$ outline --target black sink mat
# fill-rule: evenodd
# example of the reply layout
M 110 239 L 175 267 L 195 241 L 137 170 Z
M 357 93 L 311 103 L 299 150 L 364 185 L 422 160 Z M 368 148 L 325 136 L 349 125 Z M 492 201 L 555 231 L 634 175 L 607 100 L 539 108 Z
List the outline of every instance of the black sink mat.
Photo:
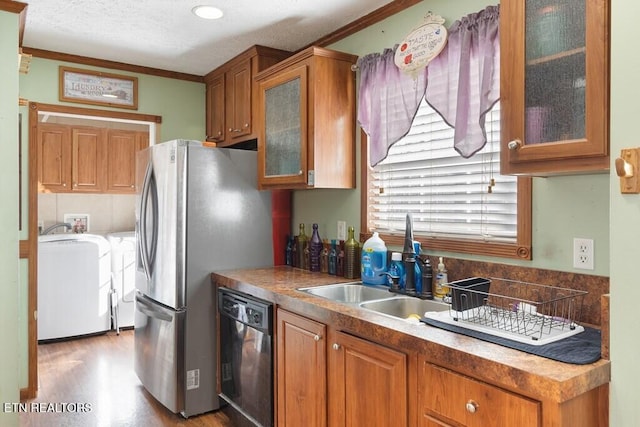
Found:
M 516 341 L 480 332 L 438 321 L 438 320 L 422 317 L 421 321 L 429 325 L 483 340 L 489 342 L 550 359 L 562 362 L 574 364 L 589 364 L 598 361 L 601 357 L 601 331 L 597 329 L 584 326 L 584 331 L 575 335 L 547 344 L 538 346 L 526 344 Z

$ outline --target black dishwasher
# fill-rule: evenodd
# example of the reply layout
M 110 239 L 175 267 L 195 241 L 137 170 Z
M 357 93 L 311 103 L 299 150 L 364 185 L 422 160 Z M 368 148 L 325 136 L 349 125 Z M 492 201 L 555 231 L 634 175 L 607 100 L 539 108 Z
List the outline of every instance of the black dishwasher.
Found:
M 218 305 L 220 316 L 220 364 L 221 398 L 258 427 L 272 427 L 274 423 L 273 413 L 273 305 L 269 302 L 225 288 L 220 288 L 218 292 Z

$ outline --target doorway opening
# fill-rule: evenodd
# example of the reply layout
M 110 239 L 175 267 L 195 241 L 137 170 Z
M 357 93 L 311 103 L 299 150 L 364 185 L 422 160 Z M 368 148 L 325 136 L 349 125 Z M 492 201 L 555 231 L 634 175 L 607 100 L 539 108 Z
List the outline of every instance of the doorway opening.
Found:
M 135 189 L 131 188 L 130 194 L 117 194 L 122 192 L 117 188 L 99 190 L 92 194 L 80 191 L 75 195 L 72 190 L 56 192 L 44 187 L 41 181 L 41 166 L 39 151 L 39 140 L 40 130 L 47 126 L 72 127 L 102 129 L 106 132 L 138 132 L 147 135 L 146 146 L 158 143 L 162 118 L 158 116 L 136 113 L 82 108 L 31 102 L 29 106 L 29 135 L 28 162 L 29 166 L 28 189 L 28 240 L 21 242 L 21 258 L 28 258 L 28 291 L 27 295 L 28 329 L 27 333 L 28 371 L 28 381 L 26 389 L 21 389 L 21 398 L 33 398 L 37 395 L 38 375 L 37 371 L 38 361 L 37 356 L 38 344 L 37 323 L 38 247 L 39 233 L 50 221 L 61 222 L 64 214 L 72 205 L 101 210 L 99 206 L 90 207 L 90 198 L 103 197 L 108 198 L 107 204 L 113 207 L 112 211 L 119 212 L 128 211 L 115 221 L 104 221 L 108 216 L 102 215 L 103 221 L 99 220 L 100 215 L 95 215 L 92 227 L 89 232 L 102 233 L 125 228 L 133 229 L 134 221 Z M 41 201 L 41 196 L 46 198 Z

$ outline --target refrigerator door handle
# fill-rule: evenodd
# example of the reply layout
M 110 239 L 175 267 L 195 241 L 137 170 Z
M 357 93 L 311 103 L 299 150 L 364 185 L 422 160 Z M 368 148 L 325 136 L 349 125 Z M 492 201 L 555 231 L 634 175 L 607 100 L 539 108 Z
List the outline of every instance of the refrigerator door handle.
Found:
M 157 189 L 156 182 L 151 162 L 149 163 L 146 171 L 141 194 L 140 215 L 140 225 L 141 235 L 138 241 L 141 261 L 147 280 L 151 280 L 151 278 L 157 245 L 158 224 Z M 148 223 L 149 202 L 151 202 L 151 228 Z M 149 247 L 149 237 L 151 237 L 151 247 Z
M 136 305 L 138 310 L 146 315 L 151 318 L 157 319 L 163 321 L 171 322 L 173 319 L 170 310 L 162 308 L 157 305 L 152 305 L 146 301 L 145 302 L 146 298 L 137 294 L 136 297 Z

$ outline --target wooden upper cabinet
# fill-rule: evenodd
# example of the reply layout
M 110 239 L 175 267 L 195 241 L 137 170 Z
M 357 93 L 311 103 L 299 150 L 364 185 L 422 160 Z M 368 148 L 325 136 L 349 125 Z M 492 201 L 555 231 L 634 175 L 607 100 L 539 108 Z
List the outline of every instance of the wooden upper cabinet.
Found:
M 206 86 L 206 96 L 207 102 L 206 106 L 207 116 L 206 124 L 207 140 L 219 143 L 224 142 L 226 133 L 225 132 L 226 125 L 225 120 L 225 74 L 221 73 L 220 75 L 214 76 Z
M 357 56 L 312 46 L 256 75 L 259 92 L 258 183 L 259 188 L 303 189 L 308 188 L 355 188 L 355 75 L 351 68 L 356 62 Z
M 72 127 L 71 132 L 71 149 L 72 153 L 71 164 L 72 191 L 93 192 L 101 192 L 105 187 L 105 169 L 104 164 L 107 153 L 107 148 L 105 140 L 106 133 L 104 129 L 89 127 Z
M 228 137 L 232 140 L 243 139 L 248 135 L 252 135 L 252 100 L 251 91 L 252 85 L 251 58 L 234 65 L 226 74 L 226 111 L 229 113 L 227 117 L 227 126 Z
M 254 120 L 257 110 L 255 105 L 256 93 L 256 86 L 254 82 L 254 76 L 260 71 L 290 56 L 290 52 L 259 46 L 254 46 L 205 76 L 206 92 L 206 139 L 224 147 L 252 140 L 257 138 Z
M 137 152 L 149 146 L 149 139 L 148 132 L 117 130 L 110 130 L 108 136 L 107 178 L 107 192 L 120 193 L 135 193 L 136 156 Z
M 609 0 L 505 0 L 500 3 L 501 86 L 501 173 L 506 174 L 540 176 L 605 171 L 609 169 Z
M 70 165 L 71 157 L 70 130 L 69 126 L 42 123 L 38 125 L 38 140 L 37 153 L 38 159 L 37 164 L 38 170 L 39 192 L 57 192 L 68 191 L 71 187 L 71 169 Z
M 136 153 L 149 145 L 149 132 L 119 130 L 93 127 L 38 123 L 38 168 L 39 192 L 50 192 L 54 193 L 71 192 L 104 193 L 135 193 L 135 161 Z

